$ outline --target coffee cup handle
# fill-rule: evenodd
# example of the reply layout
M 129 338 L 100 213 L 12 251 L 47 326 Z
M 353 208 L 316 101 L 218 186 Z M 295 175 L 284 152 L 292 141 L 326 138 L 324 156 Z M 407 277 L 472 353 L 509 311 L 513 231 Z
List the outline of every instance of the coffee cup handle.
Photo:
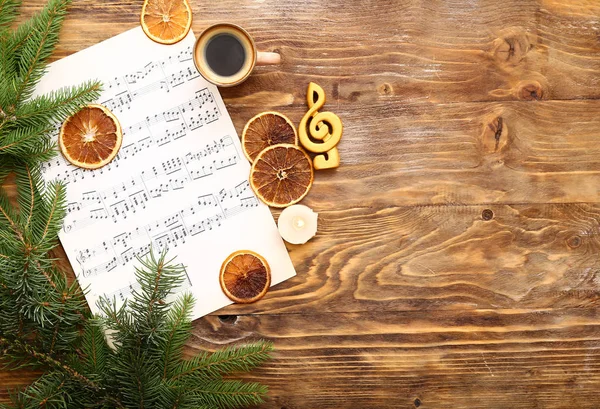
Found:
M 256 65 L 260 66 L 269 65 L 273 65 L 280 64 L 281 62 L 281 56 L 279 53 L 269 52 L 258 52 L 257 55 Z

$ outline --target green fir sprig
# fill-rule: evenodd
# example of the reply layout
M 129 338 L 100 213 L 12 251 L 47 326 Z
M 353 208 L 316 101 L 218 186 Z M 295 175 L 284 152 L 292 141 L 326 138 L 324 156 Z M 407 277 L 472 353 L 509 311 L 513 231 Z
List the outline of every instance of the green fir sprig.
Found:
M 11 25 L 16 17 L 20 0 L 0 0 L 0 163 L 15 158 L 30 164 L 34 164 L 50 159 L 56 152 L 52 135 L 56 123 L 76 112 L 84 105 L 97 99 L 101 89 L 99 82 L 92 81 L 78 86 L 62 89 L 45 95 L 32 97 L 36 86 L 43 75 L 49 58 L 58 40 L 58 35 L 70 0 L 50 0 L 43 10 L 14 30 L 11 30 Z
M 183 268 L 162 255 L 150 254 L 135 272 L 139 287 L 121 307 L 107 297 L 100 300 L 101 316 L 93 316 L 86 303 L 83 291 L 58 268 L 49 252 L 56 246 L 66 209 L 66 186 L 60 183 L 44 184 L 39 165 L 57 153 L 52 132 L 66 117 L 99 97 L 100 83 L 91 82 L 40 96 L 34 95 L 35 87 L 45 72 L 46 62 L 56 45 L 69 0 L 50 0 L 43 10 L 15 30 L 11 29 L 17 16 L 20 0 L 0 0 L 0 366 L 6 370 L 28 367 L 37 369 L 43 374 L 27 387 L 13 394 L 11 404 L 0 404 L 0 408 L 143 408 L 150 409 L 173 408 L 234 408 L 258 404 L 266 397 L 266 386 L 227 379 L 232 374 L 251 370 L 269 358 L 272 344 L 261 341 L 242 346 L 231 347 L 212 353 L 204 352 L 190 359 L 184 357 L 184 346 L 192 334 L 191 314 L 194 303 L 193 296 L 185 294 L 173 300 L 173 293 L 183 280 Z M 2 184 L 11 173 L 18 191 L 16 203 L 10 199 Z

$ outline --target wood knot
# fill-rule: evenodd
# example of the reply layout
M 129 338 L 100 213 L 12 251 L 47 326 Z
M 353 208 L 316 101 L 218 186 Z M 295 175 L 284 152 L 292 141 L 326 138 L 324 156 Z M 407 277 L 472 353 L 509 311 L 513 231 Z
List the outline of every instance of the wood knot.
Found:
M 489 221 L 493 219 L 494 218 L 494 214 L 492 210 L 490 209 L 484 209 L 481 216 L 484 221 Z
M 521 100 L 530 100 L 528 101 L 537 100 L 541 100 L 544 94 L 543 89 L 539 82 L 535 81 L 528 82 L 523 82 L 519 84 L 518 88 L 517 97 Z
M 218 318 L 221 323 L 232 325 L 236 323 L 238 318 L 238 316 L 236 315 L 219 315 Z
M 353 102 L 359 101 L 358 100 L 361 95 L 362 94 L 358 91 L 354 91 L 349 94 L 349 99 L 352 103 Z
M 523 60 L 532 47 L 531 42 L 527 33 L 520 32 L 518 29 L 508 29 L 505 34 L 498 38 L 494 42 L 494 55 L 497 60 L 502 63 L 512 65 L 517 65 Z
M 485 125 L 484 132 L 482 138 L 484 153 L 492 153 L 501 151 L 506 145 L 508 141 L 508 129 L 505 120 L 500 116 L 498 116 Z
M 339 99 L 339 83 L 337 82 L 333 84 L 331 94 L 332 99 L 337 100 Z
M 567 239 L 567 244 L 570 248 L 574 249 L 580 247 L 582 243 L 582 240 L 580 236 L 576 235 L 572 236 Z
M 420 399 L 418 398 L 416 398 L 413 403 L 414 403 L 414 406 L 418 408 L 419 407 L 420 407 L 422 403 Z
M 392 86 L 390 84 L 384 83 L 378 87 L 378 90 L 381 95 L 388 95 L 392 94 L 393 90 Z

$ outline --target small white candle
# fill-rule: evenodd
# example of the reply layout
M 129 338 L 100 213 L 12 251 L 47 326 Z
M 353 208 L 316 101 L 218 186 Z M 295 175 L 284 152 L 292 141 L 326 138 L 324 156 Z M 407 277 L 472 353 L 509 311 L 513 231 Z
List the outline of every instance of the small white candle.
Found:
M 278 220 L 278 229 L 281 236 L 284 240 L 292 244 L 303 244 L 316 235 L 317 227 L 318 214 L 312 211 L 309 207 L 302 205 L 293 205 L 283 210 Z

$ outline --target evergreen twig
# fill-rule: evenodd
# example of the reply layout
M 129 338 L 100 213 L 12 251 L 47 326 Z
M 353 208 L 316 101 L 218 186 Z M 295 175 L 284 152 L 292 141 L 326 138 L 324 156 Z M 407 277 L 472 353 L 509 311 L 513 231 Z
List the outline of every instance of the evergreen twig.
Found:
M 0 0 L 0 10 L 3 16 L 0 21 L 0 161 L 6 161 L 15 158 L 33 165 L 50 159 L 56 152 L 51 136 L 57 122 L 74 113 L 84 105 L 99 98 L 100 84 L 96 82 L 88 82 L 79 86 L 62 89 L 43 95 L 32 97 L 36 85 L 45 71 L 46 63 L 58 40 L 58 34 L 70 0 L 50 0 L 45 8 L 30 20 L 22 24 L 12 33 L 8 31 L 7 24 L 15 18 L 19 1 L 11 0 Z
M 8 28 L 17 16 L 17 10 L 20 5 L 21 1 L 19 0 L 0 0 L 0 35 L 3 29 L 4 30 Z
M 100 386 L 90 380 L 67 365 L 55 359 L 48 354 L 37 351 L 29 345 L 26 344 L 16 339 L 10 340 L 1 336 L 0 337 L 0 344 L 4 349 L 4 354 L 16 353 L 17 354 L 21 353 L 25 354 L 39 363 L 42 363 L 64 372 L 74 379 L 78 380 L 80 382 L 85 386 L 98 391 L 100 390 Z
M 31 28 L 27 23 L 21 26 L 20 31 L 25 30 L 31 33 L 26 36 L 25 39 L 17 42 L 19 46 L 15 51 L 18 56 L 17 68 L 18 72 L 13 101 L 15 107 L 29 98 L 32 94 L 36 84 L 44 73 L 45 61 L 51 54 L 58 40 L 58 35 L 70 0 L 50 0 L 44 11 L 33 18 L 31 24 Z M 30 32 L 30 28 L 36 29 Z

